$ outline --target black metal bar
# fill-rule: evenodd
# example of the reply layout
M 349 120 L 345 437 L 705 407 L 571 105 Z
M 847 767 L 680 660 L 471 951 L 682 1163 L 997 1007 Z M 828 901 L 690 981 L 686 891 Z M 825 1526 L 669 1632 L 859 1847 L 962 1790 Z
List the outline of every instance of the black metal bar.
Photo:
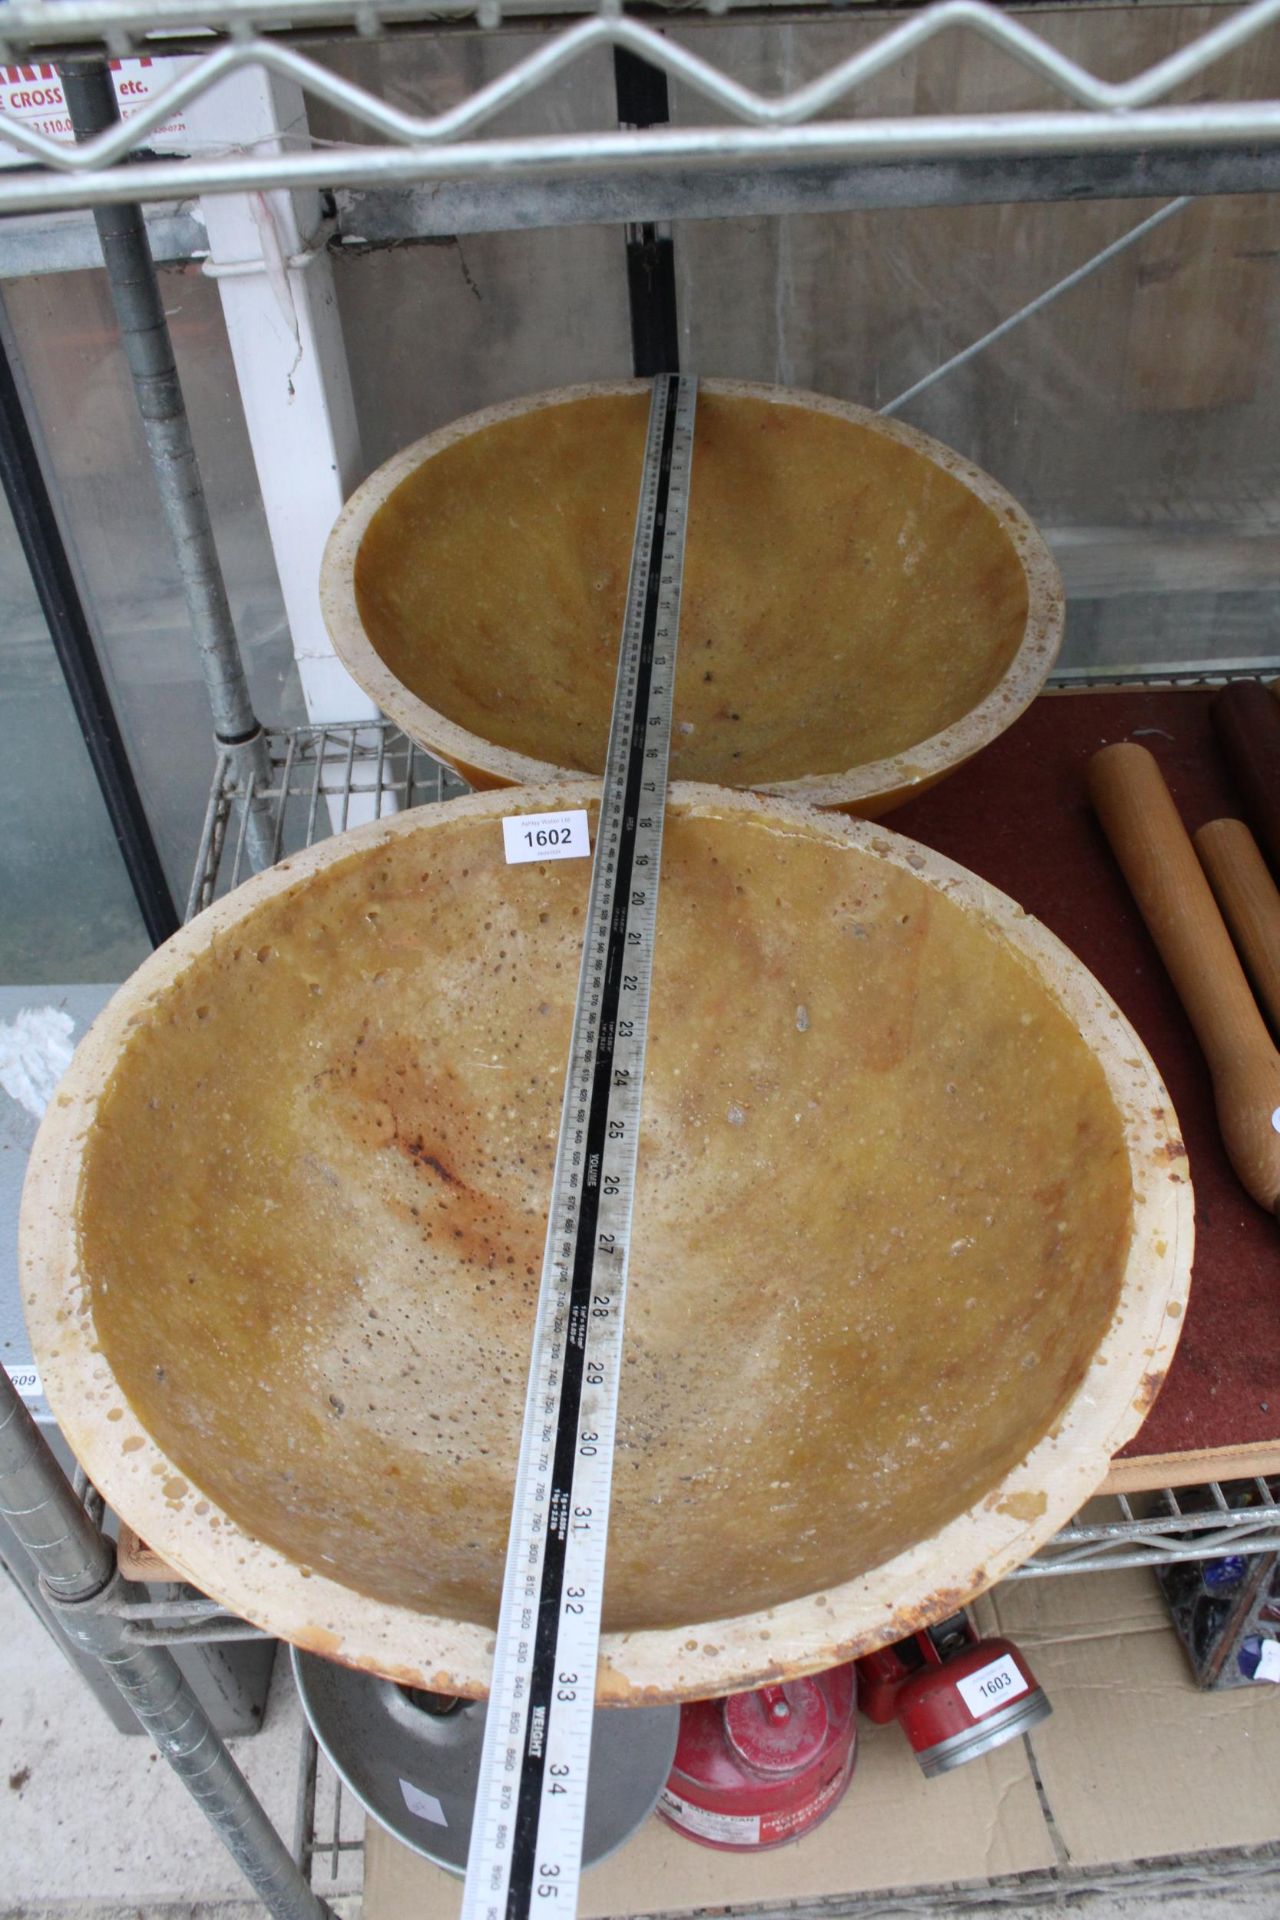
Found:
M 0 339 L 0 476 L 31 577 L 146 930 L 154 946 L 160 944 L 179 928 L 179 917 L 142 801 L 53 507 L 5 346 Z
M 638 378 L 679 371 L 679 341 L 673 242 L 654 222 L 627 225 L 626 234 L 627 271 L 634 372 Z M 625 49 L 614 48 L 615 85 L 619 123 L 623 127 L 646 127 L 668 123 L 669 117 L 668 77 Z
M 610 225 L 627 221 L 841 213 L 928 207 L 1166 198 L 1280 191 L 1280 148 L 1219 148 L 996 156 L 982 155 L 906 161 L 795 163 L 692 169 L 656 174 L 607 167 L 566 177 L 484 176 L 409 186 L 338 189 L 337 201 L 342 253 L 479 232 L 535 230 L 551 226 Z

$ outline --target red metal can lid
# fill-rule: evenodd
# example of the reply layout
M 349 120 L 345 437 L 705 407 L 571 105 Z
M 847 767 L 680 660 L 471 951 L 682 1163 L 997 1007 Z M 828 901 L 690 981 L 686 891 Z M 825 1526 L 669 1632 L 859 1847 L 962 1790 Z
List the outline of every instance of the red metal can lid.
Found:
M 818 1680 L 803 1678 L 796 1681 L 730 1696 L 722 1705 L 726 1738 L 742 1763 L 755 1772 L 776 1776 L 794 1773 L 809 1765 L 820 1753 L 829 1735 L 829 1718 L 825 1697 Z

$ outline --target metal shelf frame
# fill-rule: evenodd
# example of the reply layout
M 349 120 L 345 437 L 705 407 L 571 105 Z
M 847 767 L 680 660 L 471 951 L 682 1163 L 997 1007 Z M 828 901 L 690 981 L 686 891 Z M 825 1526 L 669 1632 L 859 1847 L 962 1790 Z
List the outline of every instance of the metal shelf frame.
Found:
M 223 1 L 69 0 L 52 9 L 37 0 L 15 0 L 2 17 L 0 60 L 8 64 L 73 63 L 84 55 L 191 54 L 194 64 L 130 119 L 71 146 L 18 124 L 6 132 L 34 166 L 0 175 L 0 212 L 23 212 L 270 188 L 383 187 L 482 180 L 560 182 L 608 168 L 654 178 L 726 169 L 1065 156 L 1207 154 L 1222 162 L 1275 144 L 1280 132 L 1280 100 L 1184 101 L 1170 98 L 1280 22 L 1280 0 L 1252 0 L 1164 59 L 1121 83 L 1104 79 L 986 0 L 940 0 L 888 23 L 876 39 L 799 87 L 773 95 L 745 86 L 677 37 L 701 9 L 655 9 L 664 26 L 623 14 L 612 0 L 538 34 L 531 48 L 505 72 L 438 114 L 408 114 L 329 68 L 295 43 L 299 33 L 361 35 L 449 21 L 493 29 L 524 12 L 495 0 L 471 7 L 444 0 L 429 10 L 396 0 Z M 274 150 L 142 159 L 120 168 L 169 117 L 246 67 L 270 73 L 353 118 L 367 139 L 333 150 Z M 492 120 L 600 50 L 627 50 L 729 122 L 532 135 L 478 137 Z M 999 48 L 1070 104 L 1012 113 L 855 117 L 858 90 L 920 48 L 951 33 L 975 35 Z
M 627 16 L 613 0 L 262 0 L 13 0 L 0 19 L 0 64 L 61 69 L 69 98 L 79 97 L 78 144 L 70 147 L 14 124 L 5 133 L 30 164 L 0 170 L 0 274 L 88 264 L 83 210 L 94 208 L 127 343 L 135 355 L 155 286 L 141 210 L 166 259 L 197 255 L 201 229 L 176 202 L 231 192 L 322 189 L 336 193 L 336 218 L 303 235 L 305 252 L 510 227 L 832 209 L 1066 198 L 1173 198 L 1153 219 L 1172 218 L 1187 196 L 1280 189 L 1280 100 L 1188 98 L 1213 87 L 1216 64 L 1280 25 L 1280 0 L 1222 9 L 1210 26 L 1168 57 L 1118 83 L 1078 65 L 1029 24 L 982 0 L 936 0 L 923 7 L 653 4 Z M 90 1489 L 70 1488 L 4 1373 L 0 1370 L 0 1506 L 30 1550 L 67 1631 L 104 1661 L 277 1920 L 324 1920 L 327 1910 L 296 1863 L 308 1851 L 302 1826 L 290 1856 L 173 1666 L 173 1643 L 257 1632 L 181 1585 L 155 1598 L 121 1580 Z M 236 708 L 241 671 L 235 636 L 214 605 L 200 641 L 221 742 L 188 908 L 195 913 L 254 869 L 335 829 L 461 790 L 447 773 L 382 719 L 263 733 L 251 711 Z M 1026 1579 L 1280 1548 L 1280 1481 L 1257 1480 L 1243 1508 L 1233 1486 L 1095 1501 L 1020 1571 Z M 325 64 L 324 45 L 388 35 L 487 32 L 516 27 L 528 41 L 502 75 L 434 115 L 406 113 Z M 1016 112 L 876 117 L 859 113 L 859 91 L 911 54 L 947 35 L 976 35 L 1019 65 L 1054 104 Z M 201 145 L 185 156 L 156 157 L 146 141 L 168 118 L 244 72 L 264 74 L 349 117 L 360 133 L 349 146 L 313 148 L 305 135 Z M 620 51 L 649 63 L 675 88 L 675 124 L 518 136 L 491 130 L 501 114 L 602 53 Z M 697 50 L 698 30 L 729 18 L 841 21 L 860 45 L 803 85 L 772 95 L 748 88 Z M 179 392 L 149 446 L 164 492 L 184 495 L 170 514 L 179 547 L 202 524 L 203 502 Z M 112 116 L 102 61 L 133 55 L 190 57 L 192 64 L 124 125 Z M 1150 229 L 1148 221 L 928 377 L 939 379 Z M 141 398 L 157 368 L 134 364 Z M 300 1805 L 315 1793 L 312 1769 L 304 1773 Z M 130 208 L 126 233 L 107 209 Z M 210 570 L 202 590 L 216 602 L 218 581 Z

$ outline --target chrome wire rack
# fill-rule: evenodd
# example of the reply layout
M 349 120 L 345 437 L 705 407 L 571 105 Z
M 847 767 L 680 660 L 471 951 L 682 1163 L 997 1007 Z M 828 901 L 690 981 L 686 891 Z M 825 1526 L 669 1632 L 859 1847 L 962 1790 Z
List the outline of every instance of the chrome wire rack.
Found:
M 1138 1567 L 1166 1567 L 1179 1562 L 1235 1556 L 1249 1557 L 1280 1550 L 1280 1480 L 1256 1478 L 1247 1482 L 1213 1483 L 1192 1489 L 1168 1489 L 1142 1496 L 1104 1495 L 1092 1500 L 1063 1530 L 1006 1578 L 1023 1579 L 1086 1574 Z M 113 1608 L 128 1620 L 128 1638 L 133 1644 L 157 1646 L 258 1637 L 259 1631 L 190 1588 L 174 1584 L 146 1602 Z M 1246 1488 L 1253 1503 L 1246 1508 L 1237 1504 Z
M 271 777 L 265 783 L 251 774 L 242 788 L 237 758 L 229 751 L 219 755 L 208 803 L 186 913 L 187 920 L 248 877 L 249 824 L 254 815 L 266 826 L 273 863 L 337 831 L 420 805 L 456 797 L 470 790 L 457 776 L 385 719 L 349 725 L 315 725 L 265 732 Z
M 1103 1495 L 1090 1502 L 1075 1519 L 1008 1578 L 1029 1578 L 1173 1563 L 1232 1555 L 1248 1556 L 1280 1550 L 1280 1479 L 1255 1478 L 1140 1494 Z
M 320 188 L 334 192 L 330 218 L 308 217 L 285 269 L 323 278 L 326 251 L 494 229 L 796 210 L 1089 198 L 1168 200 L 1154 212 L 886 404 L 891 412 L 983 351 L 1203 195 L 1280 189 L 1280 106 L 1261 60 L 1220 65 L 1280 26 L 1280 0 L 1189 13 L 1185 45 L 1119 80 L 1089 70 L 1055 46 L 1054 6 L 1023 0 L 1018 15 L 980 0 L 887 6 L 806 0 L 646 0 L 625 18 L 619 0 L 67 0 L 12 0 L 0 14 L 0 62 L 52 72 L 67 61 L 174 57 L 172 76 L 137 113 L 75 146 L 13 121 L 5 132 L 20 161 L 0 171 L 0 214 L 52 217 L 6 224 L 5 248 L 30 247 L 42 267 L 63 246 L 65 266 L 97 263 L 73 210 L 145 201 L 170 258 L 200 258 L 208 242 L 204 210 L 168 205 L 211 193 Z M 279 860 L 343 828 L 465 791 L 460 782 L 385 721 L 273 731 L 253 772 L 242 753 L 219 758 L 188 907 L 198 912 L 248 878 L 249 865 Z M 1019 1571 L 1025 1579 L 1280 1549 L 1280 1478 L 1096 1499 Z M 138 1710 L 278 1917 L 323 1914 L 308 1890 L 321 1878 L 339 1898 L 359 1856 L 359 1814 L 322 1762 L 304 1769 L 293 1858 L 308 1865 L 308 1886 L 286 1884 L 284 1851 L 218 1742 L 214 1767 L 194 1781 L 189 1752 L 164 1716 L 158 1680 L 139 1659 Z M 519 30 L 428 113 L 394 105 L 394 60 L 356 62 L 365 85 L 348 78 L 339 43 L 420 32 L 485 34 L 502 27 Z M 641 59 L 671 82 L 672 123 L 644 128 L 594 123 L 546 132 L 513 132 L 560 90 L 620 49 Z M 994 48 L 1013 78 L 999 110 L 945 113 L 887 108 L 868 90 L 931 46 L 947 53 L 964 38 Z M 84 1644 L 141 1649 L 256 1632 L 185 1585 L 162 1581 L 149 1598 L 76 1604 L 86 1623 L 111 1609 L 117 1617 Z M 178 155 L 150 150 L 162 126 L 237 74 L 264 74 L 300 96 L 270 136 L 197 140 Z M 715 25 L 724 18 L 827 21 L 820 69 L 775 92 L 756 91 L 730 70 Z M 339 119 L 343 141 L 312 145 L 304 109 L 313 103 Z M 1223 512 L 1227 531 L 1274 532 L 1274 514 L 1236 518 Z M 1246 665 L 1222 627 L 1214 674 Z M 39 1489 L 50 1513 L 62 1483 L 51 1463 Z M 0 1480 L 15 1469 L 0 1447 Z
M 328 1901 L 359 1890 L 362 1884 L 366 1818 L 364 1809 L 320 1750 L 304 1718 L 293 1846 L 294 1857 L 314 1890 Z
M 728 14 L 730 5 L 654 6 L 647 21 L 623 15 L 616 0 L 572 7 L 536 0 L 542 29 L 528 50 L 501 74 L 436 114 L 407 113 L 303 51 L 297 37 L 371 36 L 430 22 L 499 27 L 534 9 L 529 0 L 436 0 L 430 8 L 398 0 L 150 0 L 14 0 L 3 12 L 0 61 L 22 64 L 89 55 L 189 54 L 187 68 L 134 115 L 77 146 L 16 124 L 6 134 L 34 166 L 0 176 L 0 211 L 23 212 L 220 191 L 332 185 L 337 177 L 349 188 L 470 179 L 500 170 L 505 180 L 621 166 L 656 174 L 729 165 L 901 161 L 981 155 L 1156 154 L 1169 149 L 1241 152 L 1275 142 L 1280 132 L 1280 100 L 1204 99 L 1201 76 L 1280 21 L 1280 0 L 1252 0 L 1148 68 L 1117 83 L 1089 70 L 1021 21 L 984 0 L 942 0 L 881 24 L 884 30 L 799 87 L 774 94 L 759 93 L 693 50 L 679 28 L 697 14 Z M 270 73 L 350 117 L 362 135 L 335 154 L 284 140 L 273 150 L 205 152 L 120 165 L 185 106 L 244 68 Z M 974 35 L 997 47 L 1063 104 L 1012 112 L 858 117 L 858 91 L 941 35 Z M 663 73 L 699 105 L 694 120 L 660 128 L 616 128 L 513 136 L 488 132 L 491 122 L 597 52 L 624 49 Z M 860 28 L 873 10 L 845 7 L 839 17 Z M 547 27 L 549 14 L 582 15 Z
M 1280 1552 L 1280 1479 L 1258 1477 L 1245 1481 L 1209 1484 L 1188 1489 L 1167 1489 L 1143 1495 L 1102 1495 L 1094 1499 L 1057 1535 L 1006 1578 L 1023 1579 L 1085 1574 L 1137 1567 L 1166 1567 L 1177 1562 Z M 127 1637 L 135 1645 L 159 1646 L 258 1637 L 259 1631 L 191 1588 L 175 1583 L 141 1603 L 115 1604 L 112 1609 L 128 1622 Z

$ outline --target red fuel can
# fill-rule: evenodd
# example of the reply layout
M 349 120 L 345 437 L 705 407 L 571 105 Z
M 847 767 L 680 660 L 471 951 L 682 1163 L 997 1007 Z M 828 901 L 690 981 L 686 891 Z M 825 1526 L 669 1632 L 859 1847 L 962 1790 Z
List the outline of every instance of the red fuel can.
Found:
M 905 1640 L 863 1657 L 857 1662 L 860 1708 L 876 1724 L 898 1719 L 927 1777 L 946 1772 L 1030 1730 L 1050 1714 L 1051 1707 L 1019 1649 L 1005 1637 L 981 1639 L 967 1613 L 962 1612 Z
M 675 1762 L 657 1808 L 667 1822 L 700 1843 L 722 1850 L 753 1851 L 779 1846 L 811 1830 L 838 1804 L 852 1776 L 856 1743 L 856 1680 L 852 1664 L 821 1674 L 714 1701 L 688 1703 L 682 1708 Z
M 940 1665 L 921 1670 L 902 1683 L 897 1699 L 897 1717 L 926 1776 L 932 1778 L 1031 1730 L 1050 1714 L 1050 1706 L 1020 1650 L 1006 1638 L 975 1639 Z

